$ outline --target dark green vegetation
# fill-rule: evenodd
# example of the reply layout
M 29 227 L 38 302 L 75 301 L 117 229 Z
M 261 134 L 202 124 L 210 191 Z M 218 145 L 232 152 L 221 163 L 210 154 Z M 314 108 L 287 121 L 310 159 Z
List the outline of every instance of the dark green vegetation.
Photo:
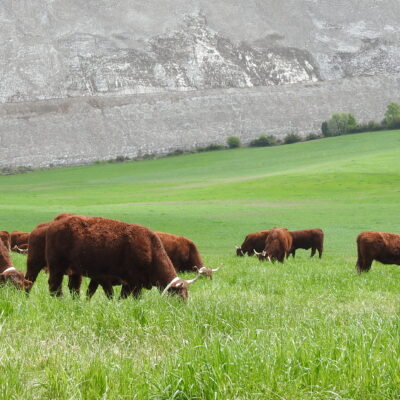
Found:
M 223 266 L 212 282 L 204 279 L 190 287 L 190 300 L 185 304 L 174 298 L 162 298 L 156 291 L 146 292 L 140 300 L 110 301 L 99 291 L 91 301 L 50 298 L 45 275 L 41 274 L 29 298 L 11 288 L 0 289 L 0 383 L 0 398 L 33 399 L 371 399 L 394 399 L 400 397 L 400 267 L 374 264 L 370 273 L 359 276 L 353 271 L 356 259 L 355 237 L 365 229 L 399 232 L 400 166 L 400 131 L 392 131 L 338 137 L 270 148 L 242 149 L 197 154 L 133 163 L 113 164 L 50 170 L 0 178 L 0 229 L 29 230 L 60 212 L 100 215 L 146 225 L 154 229 L 185 235 L 195 240 L 208 266 Z M 283 265 L 260 264 L 255 258 L 236 258 L 233 245 L 241 243 L 245 233 L 276 226 L 292 229 L 323 228 L 326 235 L 325 252 L 322 260 L 308 258 L 309 251 L 298 251 L 295 261 L 291 259 Z M 24 269 L 25 257 L 13 255 L 17 267 Z
M 383 120 L 379 123 L 374 121 L 370 121 L 366 123 L 358 123 L 353 115 L 349 113 L 334 113 L 329 120 L 323 122 L 321 126 L 321 132 L 324 137 L 329 137 L 343 135 L 353 133 L 360 133 L 391 129 L 400 129 L 400 104 L 394 103 L 389 103 L 385 112 Z M 308 140 L 311 140 L 308 136 Z

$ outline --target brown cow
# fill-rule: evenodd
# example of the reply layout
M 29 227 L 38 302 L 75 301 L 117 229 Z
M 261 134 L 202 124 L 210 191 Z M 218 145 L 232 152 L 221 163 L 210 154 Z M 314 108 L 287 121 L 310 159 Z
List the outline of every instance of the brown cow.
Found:
M 203 268 L 203 262 L 196 246 L 193 241 L 185 237 L 167 233 L 156 231 L 155 232 L 159 237 L 171 261 L 177 272 L 188 271 L 196 271 L 196 267 Z
M 292 247 L 288 257 L 291 253 L 294 259 L 295 253 L 297 249 L 303 249 L 307 250 L 311 248 L 311 253 L 310 257 L 314 256 L 318 249 L 319 257 L 320 259 L 322 256 L 323 246 L 324 234 L 321 229 L 311 229 L 307 230 L 303 230 L 293 231 L 289 232 L 292 237 Z
M 18 252 L 16 248 L 21 248 L 21 246 L 28 245 L 29 235 L 30 234 L 26 232 L 14 231 L 10 233 L 10 245 L 11 251 L 13 251 Z
M 33 284 L 36 280 L 39 273 L 43 268 L 48 273 L 46 258 L 45 254 L 47 229 L 53 221 L 39 224 L 31 233 L 29 237 L 29 250 L 27 262 L 27 270 L 25 278 L 31 280 Z M 82 275 L 75 273 L 73 270 L 69 269 L 65 272 L 68 277 L 68 286 L 70 293 L 74 296 L 78 296 L 79 294 L 82 281 Z M 93 280 L 91 280 L 88 288 L 87 295 L 90 299 L 100 283 Z M 56 221 L 74 215 L 69 213 L 58 214 L 54 219 Z M 105 290 L 107 295 L 111 298 L 112 294 L 108 293 L 110 292 Z
M 271 230 L 263 230 L 263 231 L 252 233 L 250 233 L 246 236 L 244 241 L 240 247 L 236 247 L 236 256 L 243 256 L 247 253 L 248 256 L 253 256 L 255 251 L 258 252 L 262 252 L 264 249 L 266 240 Z
M 12 261 L 8 250 L 1 239 L 0 242 L 0 284 L 6 284 L 4 283 L 9 282 L 17 288 L 22 290 L 27 289 L 31 287 L 32 283 L 24 278 L 24 274 L 16 269 L 12 264 Z
M 187 281 L 179 278 L 158 236 L 150 230 L 140 225 L 129 224 L 114 220 L 98 217 L 71 216 L 52 223 L 48 228 L 46 238 L 46 258 L 49 269 L 49 290 L 54 295 L 62 295 L 62 284 L 63 276 L 69 268 L 78 274 L 87 276 L 101 283 L 105 287 L 112 288 L 113 282 L 117 281 L 124 285 L 124 295 L 129 293 L 138 296 L 144 288 L 150 289 L 155 286 L 164 293 L 168 292 L 178 294 L 185 300 L 188 296 L 188 286 L 198 278 Z
M 265 247 L 262 253 L 257 254 L 260 260 L 268 259 L 268 260 L 273 262 L 276 260 L 283 263 L 285 258 L 289 253 L 291 249 L 292 245 L 292 237 L 288 231 L 284 228 L 274 228 L 270 233 L 267 238 L 265 243 Z
M 10 249 L 10 233 L 8 231 L 2 230 L 4 231 L 0 231 L 0 241 L 2 241 L 5 246 L 9 251 Z
M 393 264 L 400 265 L 400 234 L 389 233 L 370 231 L 366 231 L 359 234 L 357 238 L 357 243 L 358 257 L 356 265 L 356 269 L 358 273 L 367 272 L 370 270 L 373 260 L 379 261 L 380 263 L 387 264 Z
M 25 255 L 28 254 L 28 244 L 22 244 L 19 248 L 16 244 L 11 250 L 12 251 L 21 254 Z
M 219 270 L 204 267 L 203 262 L 196 246 L 193 241 L 185 237 L 167 233 L 156 231 L 155 232 L 159 237 L 174 267 L 177 272 L 186 272 L 184 271 L 196 272 L 199 274 L 212 279 L 212 274 Z M 96 291 L 99 283 L 92 279 L 88 287 L 87 295 L 90 299 Z M 128 293 L 123 286 L 121 293 L 121 297 L 125 297 Z M 114 285 L 119 285 L 118 281 L 115 281 Z

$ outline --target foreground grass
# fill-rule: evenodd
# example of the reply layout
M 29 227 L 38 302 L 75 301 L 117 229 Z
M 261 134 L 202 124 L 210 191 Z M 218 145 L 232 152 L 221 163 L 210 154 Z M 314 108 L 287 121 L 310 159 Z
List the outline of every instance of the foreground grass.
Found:
M 99 291 L 91 301 L 49 298 L 45 274 L 41 275 L 29 298 L 10 288 L 0 290 L 0 398 L 9 399 L 400 399 L 399 269 L 394 266 L 375 265 L 369 274 L 358 276 L 354 273 L 356 234 L 365 229 L 398 231 L 398 207 L 400 180 L 399 131 L 335 138 L 268 149 L 247 149 L 194 155 L 146 162 L 61 169 L 0 178 L 0 229 L 28 229 L 62 211 L 108 216 L 191 237 L 197 242 L 208 265 L 223 267 L 213 281 L 201 280 L 190 289 L 190 301 L 184 304 L 174 298 L 162 298 L 155 290 L 145 293 L 141 300 L 109 301 Z M 322 260 L 308 258 L 308 252 L 303 251 L 283 265 L 260 264 L 253 258 L 233 257 L 233 245 L 241 241 L 245 233 L 275 225 L 286 226 L 290 229 L 320 227 L 326 232 L 325 254 Z M 13 255 L 16 266 L 24 270 L 25 257 Z

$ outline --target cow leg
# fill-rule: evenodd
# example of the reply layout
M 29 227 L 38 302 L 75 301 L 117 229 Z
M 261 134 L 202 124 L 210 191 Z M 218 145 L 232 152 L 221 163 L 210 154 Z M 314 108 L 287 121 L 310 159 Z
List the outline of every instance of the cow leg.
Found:
M 312 249 L 310 257 L 313 257 L 314 256 L 316 252 L 316 248 L 314 247 L 312 247 Z
M 62 296 L 62 283 L 64 275 L 64 271 L 61 270 L 55 271 L 50 270 L 50 275 L 48 280 L 50 293 L 52 296 L 56 296 L 58 297 Z
M 374 259 L 368 258 L 366 258 L 366 259 L 359 256 L 357 262 L 356 266 L 358 273 L 364 272 L 368 272 L 371 268 L 373 260 Z
M 142 288 L 138 287 L 134 287 L 131 291 L 131 293 L 136 299 L 140 297 L 142 293 Z
M 91 279 L 91 280 L 88 287 L 86 294 L 87 299 L 90 300 L 97 290 L 99 283 L 93 279 Z
M 296 251 L 294 248 L 291 252 L 290 254 L 289 252 L 288 257 L 290 256 L 291 253 L 293 257 L 294 259 L 295 257 Z
M 69 279 L 68 286 L 70 293 L 72 297 L 79 297 L 80 293 L 80 289 L 82 281 L 82 276 L 79 274 L 72 274 L 74 275 L 69 275 Z
M 103 287 L 104 292 L 108 299 L 109 299 L 113 298 L 114 294 L 112 283 L 108 281 L 105 281 L 101 283 L 102 289 Z
M 126 299 L 132 292 L 132 291 L 129 285 L 122 285 L 120 296 L 120 299 Z
M 31 281 L 32 283 L 31 287 L 28 289 L 26 289 L 26 292 L 29 293 L 32 287 L 34 282 L 35 282 L 40 271 L 42 270 L 43 266 L 41 265 L 33 265 L 28 263 L 27 266 L 27 271 L 25 275 L 25 279 Z
M 322 246 L 318 247 L 319 258 L 321 259 L 323 250 Z

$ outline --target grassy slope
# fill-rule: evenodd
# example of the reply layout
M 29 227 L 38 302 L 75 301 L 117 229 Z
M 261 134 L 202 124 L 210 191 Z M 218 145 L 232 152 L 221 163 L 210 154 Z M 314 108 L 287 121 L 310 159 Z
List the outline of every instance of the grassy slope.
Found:
M 0 345 L 0 398 L 108 398 L 246 399 L 283 398 L 291 399 L 394 398 L 400 397 L 399 346 L 399 289 L 400 271 L 397 267 L 375 265 L 369 274 L 359 277 L 354 274 L 356 234 L 367 229 L 398 232 L 398 204 L 400 193 L 400 133 L 392 131 L 334 138 L 273 148 L 234 150 L 177 157 L 143 162 L 58 169 L 15 176 L 0 177 L 0 229 L 30 230 L 37 224 L 65 211 L 106 216 L 143 224 L 152 228 L 186 235 L 195 240 L 208 264 L 224 266 L 213 282 L 202 281 L 192 288 L 189 304 L 182 304 L 175 299 L 163 299 L 154 291 L 146 293 L 140 301 L 108 302 L 100 292 L 91 302 L 49 299 L 45 275 L 41 276 L 29 299 L 10 289 L 0 291 L 2 341 Z M 241 242 L 245 233 L 276 225 L 295 229 L 320 227 L 327 233 L 323 260 L 308 260 L 308 252 L 301 252 L 283 266 L 261 265 L 252 258 L 237 259 L 233 255 L 233 245 Z M 22 270 L 25 260 L 17 254 L 14 261 Z

